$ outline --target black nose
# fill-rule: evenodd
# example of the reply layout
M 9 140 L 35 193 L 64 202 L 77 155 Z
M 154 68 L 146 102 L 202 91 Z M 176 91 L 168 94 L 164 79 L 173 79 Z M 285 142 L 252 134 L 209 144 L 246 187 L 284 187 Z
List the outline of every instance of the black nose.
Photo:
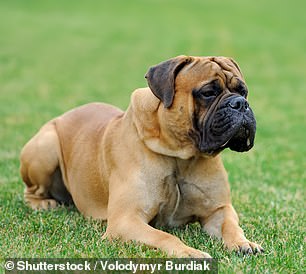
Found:
M 249 109 L 249 105 L 245 98 L 241 97 L 242 96 L 237 96 L 230 100 L 229 105 L 232 108 L 239 111 L 245 111 Z

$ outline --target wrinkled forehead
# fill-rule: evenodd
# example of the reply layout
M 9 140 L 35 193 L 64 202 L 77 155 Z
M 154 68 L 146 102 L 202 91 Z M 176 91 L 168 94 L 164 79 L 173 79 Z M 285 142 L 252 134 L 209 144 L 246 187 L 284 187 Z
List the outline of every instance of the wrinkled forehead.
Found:
M 193 61 L 185 66 L 180 72 L 177 77 L 176 81 L 176 85 L 183 85 L 186 87 L 191 84 L 193 85 L 200 84 L 204 84 L 213 81 L 218 80 L 222 88 L 232 88 L 238 85 L 242 82 L 244 82 L 243 76 L 236 62 L 230 58 L 222 57 L 193 57 Z

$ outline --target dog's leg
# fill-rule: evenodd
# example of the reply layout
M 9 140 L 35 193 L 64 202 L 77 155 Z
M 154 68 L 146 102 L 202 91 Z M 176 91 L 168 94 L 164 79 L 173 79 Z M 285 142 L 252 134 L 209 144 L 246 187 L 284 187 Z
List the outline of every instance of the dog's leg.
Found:
M 126 178 L 122 180 L 111 178 L 109 202 L 108 205 L 107 230 L 103 237 L 109 239 L 116 238 L 120 238 L 125 241 L 134 241 L 145 244 L 152 247 L 160 249 L 165 252 L 170 256 L 183 257 L 206 258 L 210 258 L 209 254 L 185 245 L 180 239 L 170 234 L 154 228 L 149 225 L 149 223 L 158 212 L 158 204 L 148 200 L 147 192 L 143 192 L 143 182 L 139 182 L 137 178 L 133 180 L 131 175 L 127 184 Z
M 57 201 L 53 199 L 50 194 L 50 190 L 52 183 L 52 177 L 59 164 L 58 157 L 59 141 L 54 127 L 52 123 L 49 123 L 42 128 L 24 147 L 21 153 L 20 160 L 21 164 L 20 171 L 22 178 L 26 185 L 24 194 L 25 200 L 33 209 L 45 209 L 57 207 Z
M 245 254 L 260 253 L 264 251 L 261 246 L 246 239 L 242 230 L 239 225 L 239 219 L 237 214 L 232 205 L 227 205 L 217 210 L 207 219 L 202 221 L 203 228 L 206 232 L 212 236 L 215 236 L 222 239 L 226 247 L 231 250 L 235 250 Z
M 180 258 L 192 257 L 193 258 L 210 258 L 210 255 L 206 253 L 188 246 L 183 243 L 180 239 L 170 234 L 154 228 L 148 224 L 139 216 L 135 216 L 135 214 L 131 214 L 127 215 L 123 214 L 120 216 L 118 215 L 115 221 L 111 219 L 108 220 L 108 225 L 107 230 L 103 237 L 108 239 L 119 238 L 125 241 L 135 240 L 136 241 L 147 245 L 154 248 L 158 248 L 165 252 L 170 256 L 174 256 Z

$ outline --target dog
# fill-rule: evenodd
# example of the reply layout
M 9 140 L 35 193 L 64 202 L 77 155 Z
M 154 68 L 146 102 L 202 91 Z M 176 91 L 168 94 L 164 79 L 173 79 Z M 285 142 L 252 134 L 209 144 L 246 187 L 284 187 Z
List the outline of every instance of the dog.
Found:
M 110 105 L 99 103 L 91 103 L 74 109 L 46 123 L 32 139 L 22 148 L 20 170 L 22 178 L 26 185 L 24 194 L 25 200 L 33 209 L 44 209 L 53 208 L 62 203 L 74 203 L 78 210 L 85 216 L 107 221 L 107 229 L 103 237 L 109 239 L 120 238 L 124 241 L 133 240 L 164 251 L 170 256 L 182 257 L 209 258 L 209 254 L 186 245 L 178 238 L 156 228 L 161 226 L 176 227 L 192 222 L 199 222 L 204 230 L 210 235 L 221 239 L 228 249 L 250 254 L 264 252 L 261 246 L 246 239 L 240 226 L 237 214 L 231 203 L 229 182 L 220 155 L 225 148 L 240 152 L 247 151 L 253 147 L 256 128 L 255 118 L 247 100 L 248 90 L 238 64 L 232 58 L 214 57 L 178 56 L 151 67 L 145 77 L 148 83 L 148 87 L 136 89 L 132 94 L 130 104 L 126 112 Z

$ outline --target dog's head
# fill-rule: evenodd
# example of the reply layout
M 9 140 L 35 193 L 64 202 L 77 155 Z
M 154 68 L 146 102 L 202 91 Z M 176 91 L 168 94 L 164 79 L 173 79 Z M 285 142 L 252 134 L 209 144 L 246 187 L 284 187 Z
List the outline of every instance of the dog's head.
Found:
M 168 136 L 179 139 L 184 143 L 191 141 L 198 151 L 207 155 L 215 155 L 227 147 L 232 150 L 241 152 L 250 150 L 254 143 L 256 127 L 256 122 L 252 111 L 247 100 L 248 91 L 239 67 L 233 59 L 222 57 L 194 57 L 180 56 L 158 64 L 150 68 L 146 76 L 150 89 L 163 105 L 160 111 L 162 116 L 161 127 L 163 131 L 168 131 Z

